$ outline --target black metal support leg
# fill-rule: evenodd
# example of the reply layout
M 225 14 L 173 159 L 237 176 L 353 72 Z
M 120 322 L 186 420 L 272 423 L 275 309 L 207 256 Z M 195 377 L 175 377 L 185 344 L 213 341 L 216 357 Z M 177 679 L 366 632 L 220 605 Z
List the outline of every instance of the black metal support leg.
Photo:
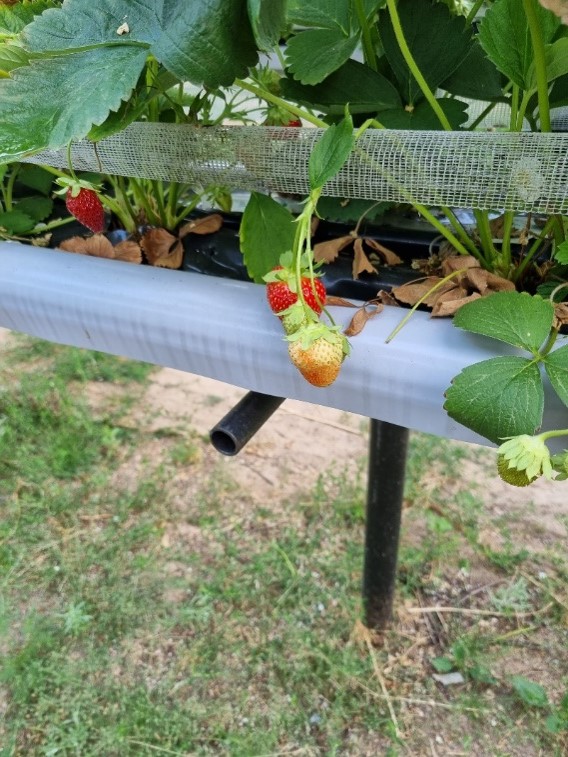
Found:
M 366 625 L 371 628 L 384 628 L 391 622 L 396 572 L 409 431 L 405 428 L 370 418 L 370 428 L 367 499 L 363 589 Z

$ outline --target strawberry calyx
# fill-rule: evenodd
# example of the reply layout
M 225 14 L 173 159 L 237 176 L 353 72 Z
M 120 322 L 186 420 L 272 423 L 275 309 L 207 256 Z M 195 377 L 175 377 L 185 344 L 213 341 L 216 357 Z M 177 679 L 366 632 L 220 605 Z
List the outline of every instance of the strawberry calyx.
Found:
M 348 341 L 337 325 L 329 325 L 317 320 L 303 325 L 296 331 L 286 336 L 286 340 L 290 342 L 299 342 L 303 350 L 306 350 L 319 339 L 323 339 L 333 345 L 341 344 L 344 359 L 349 354 L 351 349 Z
M 86 189 L 95 192 L 99 195 L 100 189 L 100 185 L 96 185 L 91 182 L 75 177 L 58 177 L 54 182 L 59 186 L 63 188 L 54 192 L 54 194 L 58 196 L 67 196 L 68 192 L 74 198 L 78 196 L 82 189 Z

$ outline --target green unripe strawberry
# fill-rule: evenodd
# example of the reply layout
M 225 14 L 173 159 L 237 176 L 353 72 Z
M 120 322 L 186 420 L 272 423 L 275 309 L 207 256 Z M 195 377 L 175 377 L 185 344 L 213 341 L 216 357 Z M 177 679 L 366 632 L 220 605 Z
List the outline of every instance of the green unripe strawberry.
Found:
M 497 468 L 499 475 L 505 482 L 515 486 L 522 487 L 528 486 L 538 478 L 536 475 L 531 478 L 528 477 L 526 471 L 517 469 L 513 467 L 509 467 L 509 461 L 502 455 L 498 455 L 497 462 Z

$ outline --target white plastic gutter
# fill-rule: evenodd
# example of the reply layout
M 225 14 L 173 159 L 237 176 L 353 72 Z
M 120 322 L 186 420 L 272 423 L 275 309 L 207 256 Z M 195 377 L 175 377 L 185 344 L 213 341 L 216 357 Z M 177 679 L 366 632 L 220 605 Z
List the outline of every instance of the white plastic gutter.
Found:
M 445 437 L 488 444 L 485 440 L 450 419 L 443 409 L 443 396 L 452 378 L 465 366 L 498 354 L 517 352 L 494 341 L 461 332 L 448 320 L 436 320 L 418 312 L 389 345 L 384 339 L 398 323 L 405 311 L 389 307 L 368 323 L 361 334 L 351 339 L 352 353 L 343 366 L 338 380 L 325 390 L 310 386 L 289 361 L 281 325 L 268 309 L 263 287 L 248 283 L 83 256 L 10 242 L 0 242 L 0 326 L 59 343 L 124 356 L 217 379 L 246 389 L 333 407 Z M 544 428 L 568 427 L 568 410 L 552 392 L 548 392 Z M 330 308 L 338 323 L 347 324 L 354 311 L 343 308 Z

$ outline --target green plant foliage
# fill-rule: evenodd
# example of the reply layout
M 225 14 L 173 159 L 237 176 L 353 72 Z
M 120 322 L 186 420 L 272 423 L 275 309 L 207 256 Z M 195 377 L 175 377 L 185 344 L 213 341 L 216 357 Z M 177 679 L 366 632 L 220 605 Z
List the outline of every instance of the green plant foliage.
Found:
M 533 52 L 531 39 L 525 14 L 519 10 L 519 0 L 497 0 L 489 8 L 481 24 L 479 36 L 480 42 L 489 58 L 493 61 L 497 68 L 522 89 L 531 89 L 533 85 Z M 535 12 L 538 13 L 539 23 L 545 43 L 550 43 L 560 23 L 558 18 L 535 2 Z
M 514 356 L 503 356 L 489 359 L 467 367 L 455 378 L 446 393 L 446 400 L 444 407 L 451 417 L 497 444 L 505 437 L 526 434 L 532 435 L 540 428 L 544 406 L 544 390 L 538 365 L 532 360 Z
M 31 151 L 64 145 L 72 139 L 84 137 L 93 124 L 98 126 L 131 95 L 149 55 L 153 55 L 161 65 L 177 78 L 213 88 L 229 84 L 257 61 L 258 55 L 244 0 L 232 2 L 197 0 L 189 4 L 183 0 L 173 0 L 157 14 L 154 2 L 141 2 L 133 5 L 125 0 L 101 0 L 94 6 L 90 0 L 74 0 L 61 7 L 49 10 L 28 25 L 22 34 L 23 48 L 35 58 L 32 64 L 16 69 L 12 78 L 0 81 L 0 160 L 13 160 Z M 121 33 L 126 18 L 129 27 Z
M 410 109 L 399 107 L 395 109 L 383 111 L 377 115 L 382 125 L 387 128 L 396 129 L 434 130 L 440 127 L 440 123 L 437 115 L 426 100 L 422 100 Z M 457 99 L 442 98 L 437 101 L 454 130 L 467 121 L 467 104 Z
M 290 39 L 287 46 L 286 59 L 289 71 L 295 79 L 306 85 L 314 85 L 319 83 L 345 63 L 354 52 L 358 42 L 358 37 L 354 35 L 346 35 L 339 29 L 312 29 L 299 33 Z
M 340 123 L 328 127 L 314 148 L 310 156 L 308 168 L 310 186 L 312 190 L 319 190 L 339 171 L 348 158 L 354 146 L 353 122 L 348 114 Z
M 290 212 L 284 207 L 268 196 L 253 192 L 245 209 L 240 227 L 240 246 L 248 273 L 252 280 L 262 284 L 263 276 L 278 264 L 281 255 L 292 249 L 295 232 L 294 219 Z
M 491 337 L 531 352 L 537 352 L 548 336 L 552 325 L 554 310 L 551 303 L 538 297 L 533 297 L 526 293 L 510 292 L 500 292 L 467 304 L 458 310 L 454 318 L 454 325 L 465 330 Z
M 267 51 L 272 50 L 279 41 L 286 24 L 286 0 L 247 0 L 248 12 L 252 27 L 253 33 L 259 49 Z
M 455 72 L 471 49 L 471 31 L 466 27 L 464 18 L 451 15 L 444 5 L 433 5 L 427 0 L 401 0 L 397 7 L 406 40 L 414 59 L 432 92 Z M 379 31 L 386 57 L 396 77 L 405 104 L 413 104 L 422 99 L 422 93 L 418 84 L 407 66 L 396 39 L 390 15 L 386 9 L 379 14 Z
M 352 114 L 365 113 L 374 113 L 383 109 L 399 107 L 401 103 L 397 90 L 386 77 L 357 61 L 349 59 L 322 82 L 313 86 L 304 85 L 290 78 L 283 78 L 280 84 L 285 97 L 331 115 L 342 115 L 347 104 Z
M 548 706 L 548 698 L 545 690 L 541 685 L 522 676 L 511 676 L 510 682 L 516 694 L 521 701 L 527 705 L 540 708 Z
M 564 404 L 568 406 L 568 346 L 564 346 L 547 354 L 543 361 L 547 375 L 554 389 Z

